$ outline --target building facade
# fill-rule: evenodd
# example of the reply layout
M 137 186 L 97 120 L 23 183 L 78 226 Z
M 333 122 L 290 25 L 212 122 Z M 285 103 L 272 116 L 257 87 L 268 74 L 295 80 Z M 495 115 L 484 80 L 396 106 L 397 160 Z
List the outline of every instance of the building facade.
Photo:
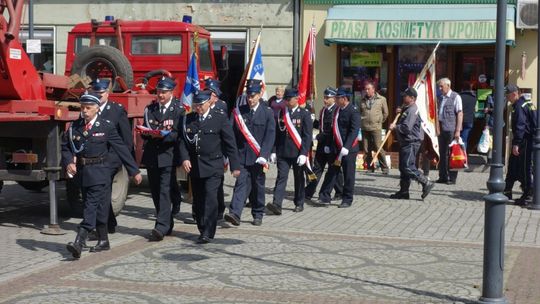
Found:
M 470 143 L 477 141 L 484 123 L 482 110 L 485 98 L 493 89 L 495 74 L 496 0 L 304 0 L 302 11 L 304 42 L 311 25 L 315 25 L 317 36 L 316 84 L 319 89 L 328 85 L 347 86 L 353 91 L 355 102 L 362 98 L 362 89 L 367 80 L 375 83 L 380 93 L 387 97 L 391 114 L 401 104 L 400 92 L 413 83 L 436 44 L 440 42 L 437 52 L 436 78 L 447 77 L 451 79 L 453 89 L 459 93 L 465 85 L 472 84 L 478 97 L 475 125 Z M 507 8 L 506 23 L 507 27 L 506 82 L 514 83 L 532 93 L 532 99 L 536 100 L 537 58 L 537 30 L 516 29 L 517 1 L 509 0 Z M 315 106 L 320 108 L 322 101 L 317 101 Z
M 239 79 L 247 62 L 252 43 L 262 29 L 261 43 L 268 91 L 272 93 L 275 85 L 288 85 L 292 79 L 293 31 L 294 0 L 254 1 L 209 1 L 99 1 L 91 2 L 78 0 L 66 2 L 35 0 L 33 2 L 35 32 L 34 37 L 41 40 L 42 53 L 36 56 L 36 68 L 59 74 L 64 74 L 66 52 L 67 34 L 74 25 L 95 19 L 99 21 L 104 20 L 105 16 L 112 16 L 116 19 L 131 20 L 176 20 L 181 21 L 184 15 L 192 16 L 193 23 L 203 26 L 212 33 L 214 50 L 217 55 L 222 45 L 228 46 L 230 58 L 230 76 Z M 21 39 L 25 40 L 28 36 L 27 31 L 23 31 Z M 29 18 L 25 18 L 26 24 Z

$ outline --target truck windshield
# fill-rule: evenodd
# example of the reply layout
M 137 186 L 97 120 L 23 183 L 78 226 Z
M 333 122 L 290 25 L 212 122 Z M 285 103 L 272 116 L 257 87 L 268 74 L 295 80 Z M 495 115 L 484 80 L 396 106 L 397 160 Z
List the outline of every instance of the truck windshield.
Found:
M 211 59 L 209 42 L 208 38 L 199 38 L 198 41 L 199 52 L 198 55 L 200 66 L 200 70 L 203 71 L 212 71 L 212 64 Z
M 139 36 L 132 38 L 131 47 L 131 53 L 134 55 L 178 55 L 182 53 L 182 42 L 181 37 L 167 36 Z
M 97 37 L 96 38 L 96 45 L 102 45 L 109 46 L 117 48 L 118 47 L 117 40 L 115 36 L 99 36 Z M 77 54 L 88 48 L 90 44 L 90 37 L 77 37 L 75 40 L 75 53 Z

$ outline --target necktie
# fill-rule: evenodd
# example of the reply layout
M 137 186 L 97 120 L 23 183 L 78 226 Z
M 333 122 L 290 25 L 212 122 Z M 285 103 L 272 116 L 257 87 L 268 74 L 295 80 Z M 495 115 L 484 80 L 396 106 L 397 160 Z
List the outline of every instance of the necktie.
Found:
M 166 110 L 165 105 L 161 105 L 160 108 L 160 112 L 162 115 L 165 114 L 165 108 Z
M 251 116 L 253 116 L 255 112 L 254 108 L 253 110 L 252 108 L 250 111 Z
M 204 116 L 200 115 L 202 116 L 199 116 L 199 122 L 202 122 L 204 120 Z
M 92 124 L 93 123 L 89 122 L 85 125 L 84 130 L 85 131 L 87 131 L 91 129 L 92 125 Z

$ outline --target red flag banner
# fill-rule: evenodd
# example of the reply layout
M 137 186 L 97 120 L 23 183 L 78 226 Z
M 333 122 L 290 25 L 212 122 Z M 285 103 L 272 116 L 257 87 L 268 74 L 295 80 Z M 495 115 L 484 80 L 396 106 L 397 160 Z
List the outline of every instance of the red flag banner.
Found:
M 315 59 L 315 28 L 316 27 L 312 26 L 309 33 L 306 43 L 303 55 L 302 64 L 302 72 L 298 88 L 299 93 L 299 97 L 298 102 L 300 106 L 304 106 L 307 100 L 314 98 L 315 90 L 314 81 L 315 83 L 315 75 L 314 71 Z
M 426 148 L 430 150 L 432 156 L 438 161 L 440 156 L 439 151 L 438 141 L 436 133 L 437 121 L 437 105 L 435 91 L 436 79 L 435 75 L 436 71 L 435 67 L 436 61 L 436 52 L 438 45 L 437 45 L 428 59 L 420 74 L 417 78 L 414 87 L 417 91 L 418 95 L 416 102 L 418 109 L 418 113 L 422 121 L 422 127 L 425 133 L 425 140 L 428 140 L 428 145 Z

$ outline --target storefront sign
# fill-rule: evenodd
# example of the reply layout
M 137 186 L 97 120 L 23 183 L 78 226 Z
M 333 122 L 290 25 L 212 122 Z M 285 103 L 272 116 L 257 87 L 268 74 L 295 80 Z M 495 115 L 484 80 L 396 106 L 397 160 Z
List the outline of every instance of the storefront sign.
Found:
M 369 40 L 432 40 L 436 41 L 461 40 L 495 40 L 496 36 L 496 21 L 391 21 L 372 21 L 350 20 L 326 20 L 326 28 L 325 39 Z M 514 25 L 512 21 L 507 21 L 507 40 L 514 40 Z
M 357 52 L 351 54 L 351 65 L 354 66 L 375 67 L 380 67 L 382 64 L 382 53 Z

